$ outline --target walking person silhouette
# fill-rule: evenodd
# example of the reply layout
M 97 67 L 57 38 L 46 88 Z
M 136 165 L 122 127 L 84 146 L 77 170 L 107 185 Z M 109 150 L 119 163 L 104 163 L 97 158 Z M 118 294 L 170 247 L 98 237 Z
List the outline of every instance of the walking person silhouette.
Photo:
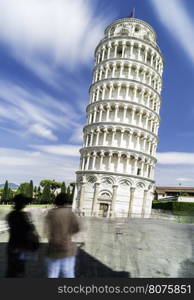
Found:
M 39 248 L 39 237 L 35 228 L 32 222 L 30 213 L 23 211 L 24 207 L 31 202 L 31 199 L 27 197 L 22 194 L 17 194 L 13 200 L 14 204 L 13 209 L 6 217 L 9 228 L 9 239 L 7 247 L 7 266 L 6 277 L 25 277 L 25 271 L 26 261 L 28 260 L 29 254 L 35 251 Z
M 45 221 L 47 237 L 48 237 L 47 260 L 47 274 L 48 278 L 56 278 L 60 277 L 67 278 L 75 278 L 75 265 L 77 250 L 76 244 L 72 242 L 71 238 L 73 234 L 79 232 L 80 228 L 76 215 L 72 212 L 71 207 L 71 203 L 67 194 L 60 193 L 56 197 L 55 202 L 56 208 L 51 209 L 48 213 Z

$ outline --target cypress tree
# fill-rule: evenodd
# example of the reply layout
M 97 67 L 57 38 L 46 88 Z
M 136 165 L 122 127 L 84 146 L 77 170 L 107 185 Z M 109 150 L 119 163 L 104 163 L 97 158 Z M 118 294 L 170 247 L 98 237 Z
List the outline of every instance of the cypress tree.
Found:
M 33 182 L 34 181 L 30 180 L 29 189 L 29 197 L 32 198 L 33 198 Z
M 3 203 L 7 204 L 9 201 L 9 192 L 8 181 L 6 180 L 3 190 L 2 199 L 1 198 L 2 202 Z
M 48 182 L 44 187 L 41 199 L 41 203 L 44 204 L 51 203 L 52 198 L 51 194 L 50 185 Z
M 62 182 L 61 187 L 61 193 L 65 193 L 64 194 L 67 192 L 65 182 Z

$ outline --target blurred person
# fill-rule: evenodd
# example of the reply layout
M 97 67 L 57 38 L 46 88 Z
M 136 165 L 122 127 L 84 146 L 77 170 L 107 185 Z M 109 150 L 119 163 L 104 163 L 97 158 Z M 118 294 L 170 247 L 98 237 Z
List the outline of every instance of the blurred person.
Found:
M 39 237 L 35 227 L 32 222 L 30 213 L 28 212 L 22 211 L 25 206 L 30 203 L 32 199 L 29 198 L 22 194 L 19 194 L 14 197 L 13 201 L 14 203 L 13 210 L 8 214 L 6 218 L 9 228 L 9 239 L 7 247 L 7 266 L 6 277 L 25 277 L 25 270 L 26 262 L 29 258 L 31 253 L 39 249 Z
M 76 244 L 71 240 L 72 236 L 80 231 L 80 226 L 76 215 L 72 212 L 71 207 L 71 202 L 67 194 L 61 193 L 56 196 L 55 203 L 56 207 L 50 210 L 47 215 L 45 221 L 46 228 L 46 232 L 48 239 L 48 246 L 46 254 L 47 258 L 47 272 L 48 278 L 57 278 L 61 276 L 64 278 L 75 278 L 75 264 L 76 260 L 77 248 Z

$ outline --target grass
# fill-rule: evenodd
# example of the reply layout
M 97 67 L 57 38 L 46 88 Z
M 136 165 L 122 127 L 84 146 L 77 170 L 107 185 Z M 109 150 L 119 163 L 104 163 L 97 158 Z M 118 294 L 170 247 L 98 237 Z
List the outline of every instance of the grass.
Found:
M 34 207 L 47 208 L 51 208 L 54 206 L 50 204 L 33 204 L 31 205 L 27 205 L 26 208 L 30 207 Z M 12 205 L 6 204 L 4 205 L 0 205 L 0 209 L 8 209 L 12 208 Z

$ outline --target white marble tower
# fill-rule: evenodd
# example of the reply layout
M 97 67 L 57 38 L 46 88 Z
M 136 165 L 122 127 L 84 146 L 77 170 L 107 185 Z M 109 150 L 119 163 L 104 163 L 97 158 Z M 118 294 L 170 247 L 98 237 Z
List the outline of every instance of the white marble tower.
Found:
M 151 212 L 151 205 L 153 198 L 155 158 L 158 139 L 158 129 L 160 120 L 159 113 L 161 101 L 160 95 L 162 84 L 163 60 L 160 50 L 156 42 L 156 34 L 150 24 L 135 18 L 123 18 L 115 21 L 106 28 L 104 37 L 97 46 L 95 52 L 96 63 L 93 72 L 93 81 L 89 91 L 90 99 L 87 108 L 87 125 L 83 127 L 84 139 L 84 144 L 81 150 L 80 169 L 77 173 L 77 191 L 72 208 L 84 211 L 86 215 L 118 217 L 149 217 Z

